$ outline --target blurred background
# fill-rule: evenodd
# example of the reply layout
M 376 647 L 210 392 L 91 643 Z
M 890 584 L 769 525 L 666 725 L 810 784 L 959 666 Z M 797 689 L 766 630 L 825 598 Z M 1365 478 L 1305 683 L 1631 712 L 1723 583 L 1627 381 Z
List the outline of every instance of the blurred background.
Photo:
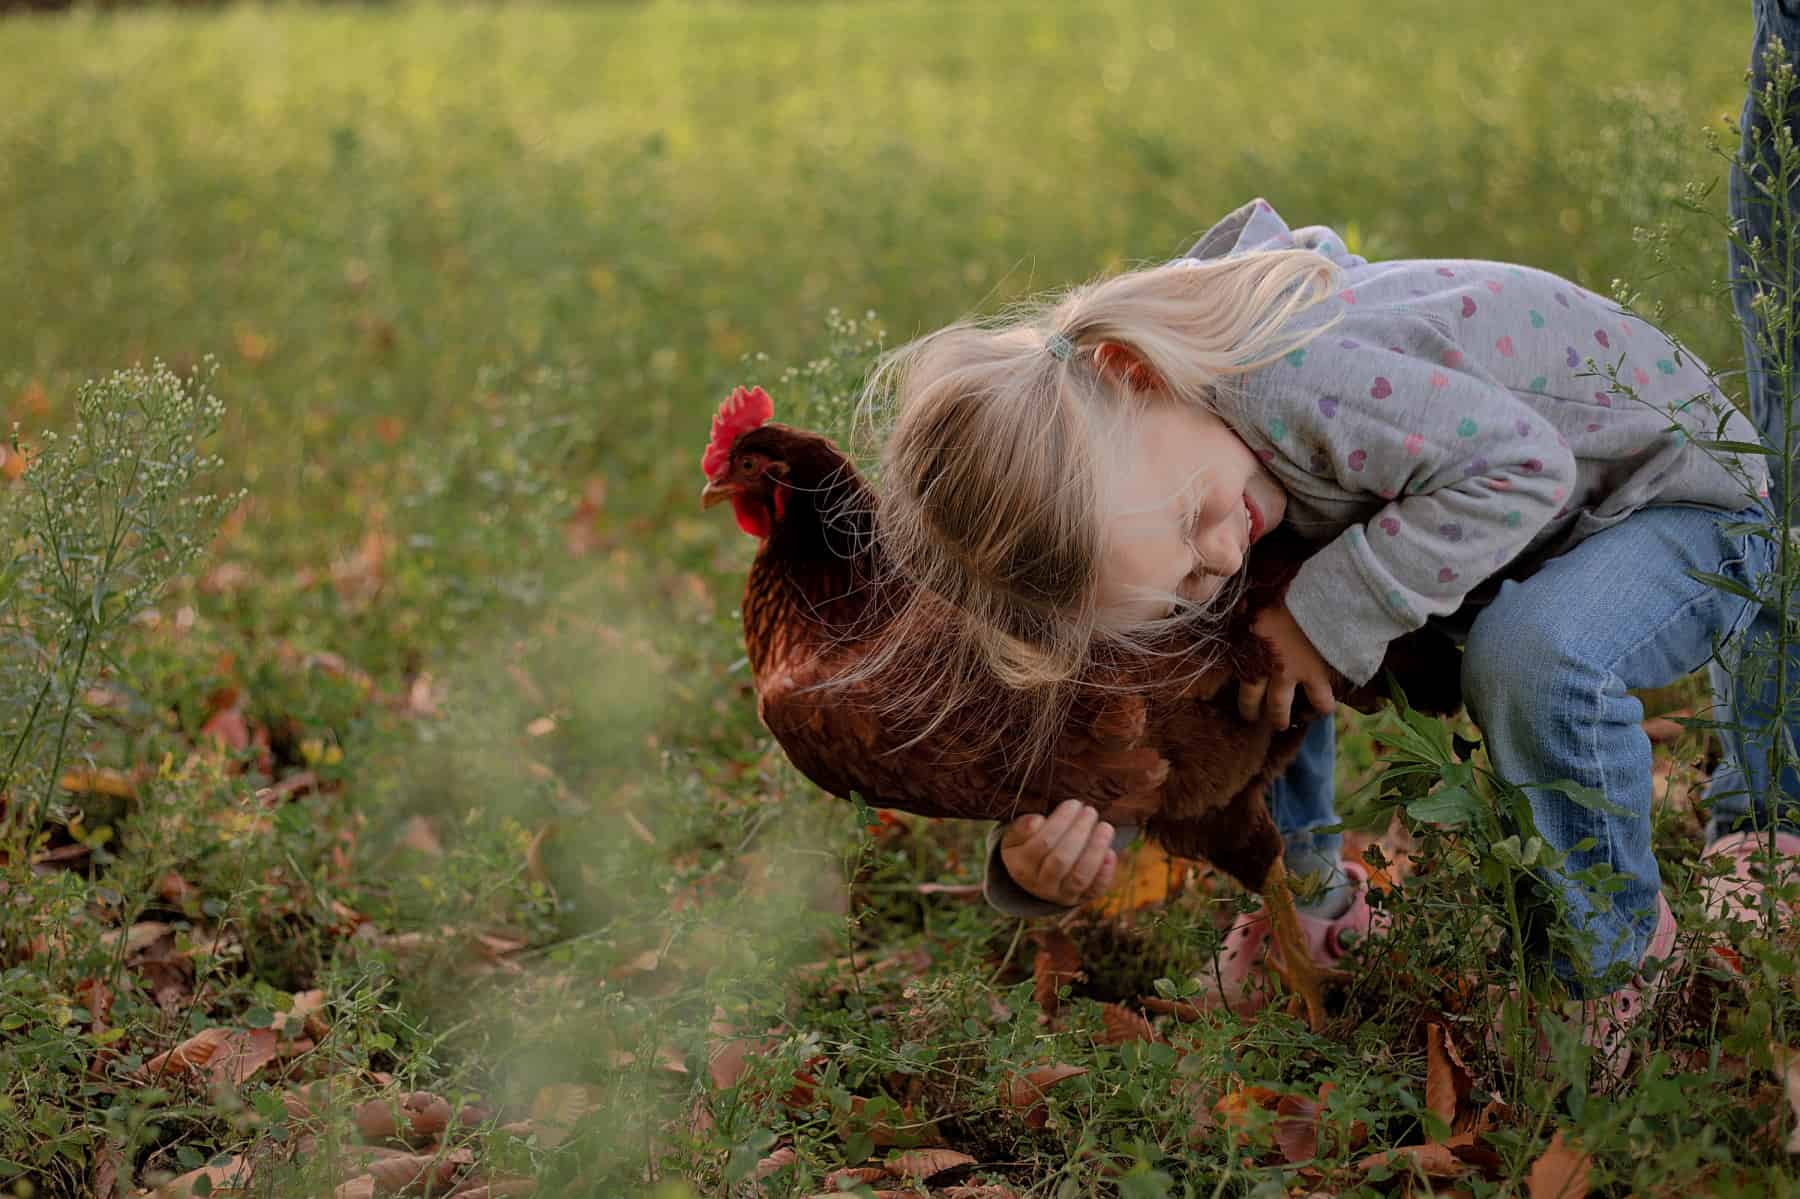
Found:
M 947 1011 L 1005 994 L 1020 961 L 999 918 L 916 891 L 978 878 L 978 829 L 891 827 L 874 836 L 790 773 L 756 724 L 734 612 L 754 543 L 695 504 L 709 416 L 738 382 L 767 384 L 781 415 L 832 424 L 874 347 L 1104 271 L 1174 256 L 1235 205 L 1262 195 L 1293 224 L 1333 224 L 1360 254 L 1512 259 L 1633 299 L 1719 370 L 1738 368 L 1739 340 L 1720 295 L 1724 165 L 1702 133 L 1738 110 L 1748 43 L 1749 5 L 1723 2 L 1447 4 L 1426 0 L 1288 6 L 1127 0 L 865 0 L 826 3 L 0 5 L 0 411 L 19 434 L 0 467 L 17 499 L 26 462 L 72 422 L 81 382 L 157 358 L 184 376 L 214 358 L 225 412 L 217 490 L 245 489 L 200 562 L 119 644 L 104 673 L 129 706 L 83 718 L 83 753 L 118 770 L 223 745 L 214 780 L 161 809 L 113 814 L 119 835 L 61 886 L 72 909 L 212 925 L 236 902 L 244 949 L 204 1001 L 199 1022 L 228 1026 L 276 996 L 322 987 L 340 1020 L 335 1068 L 568 1120 L 506 1160 L 569 1184 L 723 1193 L 776 1143 L 769 1111 L 728 1085 L 704 1122 L 693 1114 L 729 1030 L 786 1028 L 778 1060 L 865 1097 L 894 1060 L 860 1038 L 876 1000 L 792 968 L 930 945 Z M 136 1094 L 15 1089 L 2 1156 L 51 1192 L 79 1193 L 105 1145 L 139 1182 L 270 1149 L 217 1095 Z M 123 978 L 120 1023 L 145 1057 L 194 1030 Z M 106 906 L 89 892 L 172 870 L 199 898 Z M 302 771 L 326 785 L 292 791 L 297 816 L 254 828 L 224 818 Z M 982 1087 L 1036 1036 L 1027 1011 L 994 1040 Z M 802 1148 L 868 1132 L 848 1116 L 803 1124 Z M 1101 1185 L 1041 1145 L 1054 1185 Z M 73 995 L 78 976 L 39 962 L 39 990 Z M 1155 1140 L 1167 1113 L 1117 1134 Z M 220 735 L 219 713 L 241 714 L 247 736 Z M 818 1181 L 790 1163 L 768 1185 Z M 1352 740 L 1345 771 L 1369 765 Z

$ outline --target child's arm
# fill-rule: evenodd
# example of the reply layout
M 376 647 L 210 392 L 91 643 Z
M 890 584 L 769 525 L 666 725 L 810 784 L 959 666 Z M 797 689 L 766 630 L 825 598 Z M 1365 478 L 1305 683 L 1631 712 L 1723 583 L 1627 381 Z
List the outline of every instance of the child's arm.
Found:
M 1364 523 L 1348 527 L 1306 561 L 1287 590 L 1286 609 L 1324 659 L 1358 685 L 1374 677 L 1391 640 L 1459 607 L 1470 589 L 1515 558 L 1570 500 L 1577 476 L 1573 454 L 1548 420 L 1466 361 L 1456 345 L 1422 320 L 1396 329 L 1391 323 L 1366 331 L 1351 319 L 1321 337 L 1319 349 L 1264 370 L 1245 406 L 1253 437 L 1260 432 L 1275 471 L 1292 492 L 1328 485 L 1387 501 Z
M 1047 816 L 1032 814 L 990 831 L 984 892 L 991 906 L 1008 915 L 1030 917 L 1057 914 L 1103 893 L 1111 884 L 1119 849 L 1135 835 L 1135 829 L 1119 828 L 1099 819 L 1095 809 L 1069 799 Z

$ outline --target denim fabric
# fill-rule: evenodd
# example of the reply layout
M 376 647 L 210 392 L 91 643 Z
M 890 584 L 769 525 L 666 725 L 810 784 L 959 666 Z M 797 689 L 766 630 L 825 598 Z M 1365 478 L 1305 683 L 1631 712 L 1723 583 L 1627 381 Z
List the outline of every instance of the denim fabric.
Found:
M 1761 325 L 1751 302 L 1759 288 L 1791 308 L 1796 302 L 1795 280 L 1771 272 L 1768 265 L 1789 259 L 1783 240 L 1792 230 L 1778 228 L 1767 163 L 1760 158 L 1755 147 L 1771 145 L 1772 129 L 1755 102 L 1768 79 L 1763 57 L 1773 42 L 1779 40 L 1789 61 L 1800 61 L 1800 3 L 1783 0 L 1754 0 L 1749 84 L 1740 119 L 1741 147 L 1729 179 L 1729 214 L 1743 241 L 1759 240 L 1769 251 L 1760 272 L 1734 238 L 1728 249 L 1733 301 L 1741 326 L 1745 351 L 1747 392 L 1753 418 L 1768 445 L 1782 446 L 1788 404 L 1773 364 L 1780 359 L 1761 344 Z M 1791 832 L 1800 826 L 1795 813 L 1772 799 L 1777 792 L 1769 783 L 1769 739 L 1752 737 L 1748 745 L 1739 729 L 1720 731 L 1728 753 L 1707 786 L 1706 799 L 1711 814 L 1706 832 L 1708 844 L 1729 832 L 1747 828 L 1764 829 L 1773 821 Z M 1779 694 L 1769 655 L 1753 648 L 1775 635 L 1772 615 L 1760 616 L 1749 637 L 1749 652 L 1736 646 L 1709 669 L 1714 691 L 1729 707 L 1735 691 L 1743 691 L 1745 706 L 1755 713 L 1771 710 Z M 1772 470 L 1770 503 L 1778 513 L 1791 491 L 1791 471 Z M 1790 767 L 1782 776 L 1779 795 L 1800 798 L 1800 779 Z M 1800 369 L 1800 346 L 1790 345 L 1785 355 L 1791 368 Z M 1800 219 L 1800 195 L 1790 195 L 1790 213 Z M 1791 129 L 1800 126 L 1791 110 L 1784 121 Z M 1800 671 L 1790 667 L 1789 678 L 1800 678 Z M 1791 745 L 1786 750 L 1790 761 L 1796 756 Z
M 1501 776 L 1521 784 L 1568 781 L 1597 790 L 1622 813 L 1596 812 L 1556 790 L 1530 789 L 1534 819 L 1545 842 L 1568 854 L 1571 872 L 1605 864 L 1624 879 L 1624 888 L 1607 901 L 1564 875 L 1548 879 L 1567 900 L 1571 923 L 1591 940 L 1587 963 L 1553 962 L 1553 970 L 1580 991 L 1586 969 L 1599 976 L 1616 963 L 1637 964 L 1654 930 L 1661 876 L 1651 850 L 1652 746 L 1641 725 L 1643 708 L 1628 690 L 1664 686 L 1708 664 L 1718 646 L 1744 631 L 1760 613 L 1760 606 L 1693 578 L 1690 571 L 1719 575 L 1752 590 L 1774 563 L 1768 540 L 1724 531 L 1735 520 L 1762 520 L 1760 505 L 1734 515 L 1696 506 L 1669 505 L 1645 509 L 1561 555 L 1524 581 L 1508 581 L 1474 621 L 1463 654 L 1463 692 L 1471 714 L 1483 731 L 1490 762 Z M 1574 848 L 1591 837 L 1592 848 Z
M 1284 774 L 1270 786 L 1267 796 L 1273 818 L 1285 841 L 1285 858 L 1290 864 L 1312 858 L 1334 863 L 1341 856 L 1342 832 L 1328 831 L 1339 821 L 1334 809 L 1335 730 L 1332 719 L 1320 719 L 1311 724 L 1299 752 Z
M 1769 79 L 1763 59 L 1772 42 L 1779 40 L 1789 61 L 1800 61 L 1800 3 L 1754 0 L 1749 85 L 1740 118 L 1741 148 L 1733 163 L 1729 181 L 1729 215 L 1744 242 L 1758 239 L 1769 249 L 1760 272 L 1735 238 L 1730 241 L 1728 253 L 1733 302 L 1742 330 L 1751 416 L 1769 445 L 1781 446 L 1786 405 L 1770 362 L 1759 343 L 1760 323 L 1750 301 L 1760 287 L 1791 308 L 1795 300 L 1794 279 L 1783 279 L 1771 266 L 1788 258 L 1779 242 L 1792 231 L 1776 229 L 1776 198 L 1771 195 L 1767 157 L 1772 155 L 1772 129 L 1758 109 L 1756 99 Z M 1773 470 L 1770 497 L 1778 512 L 1784 495 L 1790 491 L 1785 471 Z M 1800 369 L 1800 347 L 1790 347 L 1788 362 Z M 1790 195 L 1791 211 L 1800 218 L 1800 195 Z M 1793 113 L 1787 113 L 1787 125 L 1794 127 Z
M 1626 884 L 1607 901 L 1566 877 L 1550 880 L 1567 897 L 1572 922 L 1589 936 L 1588 962 L 1553 962 L 1554 970 L 1576 988 L 1616 963 L 1638 963 L 1654 930 L 1661 877 L 1651 849 L 1651 746 L 1641 727 L 1642 707 L 1627 691 L 1664 685 L 1706 665 L 1711 675 L 1726 757 L 1708 790 L 1713 809 L 1708 842 L 1731 827 L 1779 820 L 1795 828 L 1789 803 L 1800 802 L 1800 777 L 1790 768 L 1773 787 L 1769 777 L 1770 741 L 1785 733 L 1790 759 L 1800 730 L 1771 727 L 1779 684 L 1768 653 L 1756 649 L 1774 635 L 1778 614 L 1697 581 L 1688 572 L 1716 573 L 1755 591 L 1775 565 L 1776 549 L 1766 539 L 1728 534 L 1725 525 L 1768 520 L 1760 504 L 1734 514 L 1685 504 L 1647 508 L 1586 540 L 1524 580 L 1507 581 L 1488 607 L 1450 623 L 1467 628 L 1463 683 L 1471 714 L 1482 727 L 1492 763 L 1504 777 L 1523 783 L 1569 780 L 1599 789 L 1623 814 L 1597 813 L 1552 790 L 1531 791 L 1538 829 L 1576 871 L 1605 862 Z M 1330 722 L 1322 722 L 1292 767 L 1270 792 L 1276 820 L 1295 855 L 1314 853 L 1333 801 Z M 1743 328 L 1752 416 L 1764 441 L 1780 446 L 1787 406 L 1769 359 L 1762 355 L 1751 297 L 1758 285 L 1792 306 L 1795 281 L 1756 275 L 1735 244 L 1730 251 L 1734 301 Z M 1769 134 L 1751 99 L 1763 85 L 1763 48 L 1778 37 L 1791 60 L 1800 61 L 1800 0 L 1755 0 L 1751 83 L 1741 122 L 1746 149 Z M 1787 261 L 1755 166 L 1732 171 L 1729 206 L 1745 237 L 1760 237 L 1774 261 Z M 1790 490 L 1786 471 L 1771 480 L 1771 504 L 1780 505 Z M 1787 674 L 1800 681 L 1800 653 Z M 1788 360 L 1800 367 L 1800 345 Z M 1571 852 L 1590 837 L 1593 848 Z

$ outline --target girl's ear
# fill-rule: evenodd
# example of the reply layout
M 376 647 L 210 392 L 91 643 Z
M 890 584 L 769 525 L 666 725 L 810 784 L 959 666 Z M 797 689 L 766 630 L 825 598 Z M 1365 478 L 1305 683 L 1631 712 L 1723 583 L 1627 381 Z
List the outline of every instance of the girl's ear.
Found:
M 1113 342 L 1101 342 L 1095 347 L 1094 358 L 1096 369 L 1103 374 L 1110 372 L 1116 374 L 1135 391 L 1157 390 L 1160 386 L 1160 382 L 1136 353 L 1121 343 Z

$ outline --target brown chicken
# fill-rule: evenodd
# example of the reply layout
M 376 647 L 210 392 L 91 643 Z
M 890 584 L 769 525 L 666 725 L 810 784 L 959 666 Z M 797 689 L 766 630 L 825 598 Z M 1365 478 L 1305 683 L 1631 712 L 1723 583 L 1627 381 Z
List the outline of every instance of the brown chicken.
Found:
M 1115 824 L 1139 825 L 1173 854 L 1204 859 L 1266 898 L 1285 979 L 1303 998 L 1314 1029 L 1323 1021 L 1322 983 L 1306 952 L 1280 860 L 1283 843 L 1264 801 L 1265 788 L 1293 759 L 1305 730 L 1243 721 L 1237 710 L 1235 680 L 1266 675 L 1271 651 L 1249 628 L 1256 611 L 1278 601 L 1305 554 L 1304 544 L 1278 533 L 1262 541 L 1251 561 L 1249 583 L 1230 615 L 1223 659 L 1198 672 L 1179 645 L 1113 668 L 1099 668 L 1075 690 L 1051 752 L 1029 765 L 1002 750 L 1023 740 L 1003 735 L 1010 722 L 1025 718 L 1019 698 L 994 680 L 957 690 L 958 708 L 923 726 L 893 719 L 879 675 L 841 683 L 870 653 L 911 594 L 883 559 L 875 528 L 877 497 L 831 440 L 770 421 L 773 406 L 765 392 L 740 388 L 721 406 L 704 459 L 703 507 L 729 500 L 742 530 L 761 540 L 741 603 L 744 635 L 762 720 L 803 775 L 835 796 L 927 816 L 1006 821 L 1077 797 Z M 1447 640 L 1423 632 L 1394 643 L 1386 662 L 1421 711 L 1452 711 L 1459 705 L 1457 655 Z M 1339 700 L 1366 711 L 1385 697 L 1385 690 L 1339 683 Z

